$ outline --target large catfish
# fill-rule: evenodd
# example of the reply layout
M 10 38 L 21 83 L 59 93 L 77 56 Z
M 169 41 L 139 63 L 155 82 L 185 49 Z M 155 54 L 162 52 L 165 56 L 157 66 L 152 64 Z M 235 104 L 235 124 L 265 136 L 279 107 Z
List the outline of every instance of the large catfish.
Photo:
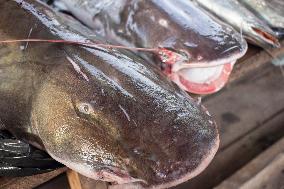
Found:
M 121 184 L 135 182 L 141 182 L 144 186 L 161 188 L 170 187 L 186 181 L 202 172 L 210 162 L 218 149 L 219 139 L 216 125 L 207 111 L 200 105 L 148 63 L 126 52 L 96 46 L 91 47 L 48 43 L 14 43 L 7 45 L 2 42 L 0 50 L 0 116 L 2 129 L 7 129 L 19 138 L 47 151 L 53 158 L 69 167 L 90 178 Z M 67 26 L 63 25 L 69 21 L 57 15 L 51 10 L 33 0 L 0 0 L 0 40 L 30 38 L 73 40 L 84 42 L 91 42 L 83 35 L 88 35 L 88 30 L 84 27 L 79 28 L 84 34 L 80 34 L 76 29 L 76 22 Z
M 246 41 L 242 39 L 241 35 L 229 26 L 222 23 L 211 17 L 194 5 L 188 0 L 92 0 L 57 0 L 56 2 L 64 3 L 67 9 L 80 20 L 95 31 L 115 44 L 122 44 L 129 47 L 162 48 L 170 50 L 160 56 L 160 62 L 165 62 L 162 66 L 169 77 L 183 89 L 192 93 L 203 94 L 213 93 L 221 89 L 225 84 L 237 59 L 243 56 L 247 49 Z M 156 53 L 157 57 L 162 54 Z M 197 64 L 197 66 L 192 65 Z

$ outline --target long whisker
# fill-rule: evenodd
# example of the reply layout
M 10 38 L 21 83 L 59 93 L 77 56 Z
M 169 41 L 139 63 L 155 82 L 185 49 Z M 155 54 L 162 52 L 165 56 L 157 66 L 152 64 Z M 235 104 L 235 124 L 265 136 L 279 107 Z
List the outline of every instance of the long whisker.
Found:
M 118 45 L 100 44 L 95 43 L 91 42 L 84 42 L 76 41 L 62 40 L 44 39 L 18 39 L 14 40 L 4 40 L 0 41 L 0 44 L 9 43 L 26 42 L 37 42 L 54 43 L 60 43 L 69 44 L 82 45 L 90 47 L 102 47 L 109 48 L 122 49 L 131 50 L 144 51 L 152 52 L 156 52 L 160 51 L 158 49 L 150 48 L 145 48 L 129 47 Z
M 73 45 L 80 45 L 89 47 L 93 48 L 100 47 L 116 49 L 134 50 L 138 51 L 151 52 L 161 54 L 165 51 L 164 50 L 163 48 L 144 48 L 132 47 L 128 47 L 120 45 L 114 45 L 98 43 L 90 42 L 73 41 L 69 40 L 65 40 L 47 39 L 14 39 L 10 40 L 0 40 L 0 44 L 5 44 L 23 42 L 36 42 L 53 43 L 57 43 Z M 206 63 L 192 63 L 188 62 L 181 67 L 186 68 L 205 68 L 214 67 L 226 64 L 228 63 L 214 63 L 210 64 Z M 227 62 L 230 63 L 232 62 Z

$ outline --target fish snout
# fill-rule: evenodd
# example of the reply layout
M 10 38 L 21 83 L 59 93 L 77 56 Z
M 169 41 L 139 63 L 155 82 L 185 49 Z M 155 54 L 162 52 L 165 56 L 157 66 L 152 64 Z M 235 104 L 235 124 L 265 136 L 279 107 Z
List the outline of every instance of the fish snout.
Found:
M 174 160 L 175 161 L 170 160 L 155 160 L 150 163 L 145 160 L 143 161 L 146 162 L 138 167 L 136 167 L 136 171 L 134 174 L 136 178 L 144 178 L 142 179 L 132 179 L 123 183 L 138 183 L 145 188 L 153 188 L 158 189 L 169 188 L 178 185 L 187 181 L 193 178 L 201 173 L 209 164 L 211 162 L 217 151 L 219 146 L 219 137 L 214 142 L 210 149 L 201 157 L 193 157 L 190 153 L 189 149 L 193 150 L 195 149 L 190 147 L 186 145 L 181 145 L 178 150 L 181 154 L 180 161 Z M 146 166 L 151 164 L 152 164 L 150 168 Z M 178 156 L 176 153 L 176 158 L 180 158 Z M 189 148 L 185 149 L 185 147 L 186 146 Z M 166 155 L 163 157 L 166 159 Z
M 157 128 L 149 126 L 145 131 L 140 132 L 140 139 L 134 144 L 130 144 L 126 150 L 128 153 L 129 160 L 125 163 L 127 172 L 131 175 L 132 178 L 138 178 L 146 182 L 140 182 L 145 188 L 168 188 L 183 183 L 199 174 L 209 165 L 217 151 L 219 146 L 219 137 L 215 122 L 210 120 L 206 123 L 206 127 L 200 128 L 200 122 L 196 122 L 194 127 L 192 124 L 195 120 L 191 120 L 191 127 L 181 119 L 177 118 L 174 126 L 170 127 Z
M 148 184 L 142 179 L 140 179 L 132 177 L 125 169 L 116 167 L 107 167 L 100 171 L 95 171 L 94 176 L 95 174 L 95 179 L 103 180 L 104 181 L 109 182 L 120 185 L 132 183 L 141 183 Z

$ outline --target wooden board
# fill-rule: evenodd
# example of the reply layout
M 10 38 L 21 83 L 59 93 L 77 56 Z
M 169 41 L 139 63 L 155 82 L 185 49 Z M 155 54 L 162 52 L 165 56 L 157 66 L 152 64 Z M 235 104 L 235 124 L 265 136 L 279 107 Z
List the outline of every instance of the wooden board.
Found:
M 284 79 L 279 68 L 267 64 L 257 70 L 248 77 L 237 82 L 229 88 L 221 92 L 213 98 L 209 98 L 204 101 L 204 104 L 215 118 L 219 127 L 221 138 L 221 144 L 220 149 L 222 150 L 238 140 L 242 136 L 256 128 L 263 123 L 267 121 L 272 117 L 284 111 Z
M 67 172 L 67 176 L 70 188 L 71 189 L 108 189 L 108 184 L 105 182 L 101 181 L 97 181 L 86 177 L 70 169 L 68 169 Z
M 251 179 L 240 186 L 239 189 L 280 189 L 284 187 L 284 172 L 283 174 L 284 168 L 284 153 L 281 153 L 266 167 L 264 169 Z
M 276 59 L 284 55 L 284 40 L 281 41 L 282 48 L 278 48 L 263 50 L 257 47 L 253 46 L 249 46 L 248 52 L 247 52 L 245 56 L 238 61 L 234 67 L 234 68 L 229 80 L 229 85 L 234 82 L 240 79 L 251 72 L 255 72 L 256 69 L 266 64 L 270 63 L 272 59 Z
M 36 187 L 50 180 L 66 171 L 66 168 L 62 168 L 51 172 L 37 175 L 25 177 L 16 177 L 12 178 L 8 177 L 2 177 L 0 180 L 0 189 L 31 189 Z
M 232 176 L 227 179 L 215 188 L 218 189 L 228 189 L 226 188 L 235 189 L 242 187 L 240 186 L 246 187 L 254 185 L 255 186 L 261 183 L 265 183 L 269 182 L 266 177 L 269 176 L 269 180 L 272 181 L 276 184 L 281 184 L 273 179 L 283 178 L 283 188 L 284 186 L 284 174 L 279 174 L 284 168 L 283 156 L 284 150 L 284 137 L 282 139 L 262 153 L 238 171 Z M 278 158 L 279 154 L 281 156 L 280 161 Z M 276 161 L 276 163 L 271 165 L 271 162 L 273 162 Z M 271 167 L 274 169 L 271 171 Z M 277 174 L 273 176 L 271 174 Z M 255 181 L 260 179 L 261 177 L 260 181 Z M 255 184 L 252 182 L 258 182 Z M 270 184 L 266 185 L 274 186 Z M 276 167 L 275 169 L 275 165 L 277 165 Z

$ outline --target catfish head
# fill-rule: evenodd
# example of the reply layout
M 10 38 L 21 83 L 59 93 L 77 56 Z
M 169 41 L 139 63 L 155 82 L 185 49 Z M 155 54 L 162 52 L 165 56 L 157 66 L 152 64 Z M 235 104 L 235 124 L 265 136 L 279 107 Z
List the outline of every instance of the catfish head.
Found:
M 120 53 L 103 50 L 94 50 L 94 54 L 89 55 L 84 51 L 79 51 L 64 60 L 64 64 L 57 67 L 51 72 L 37 93 L 33 104 L 32 117 L 33 129 L 42 141 L 43 147 L 53 158 L 85 176 L 95 179 L 120 184 L 140 182 L 143 186 L 161 188 L 173 186 L 191 179 L 205 169 L 217 151 L 219 143 L 219 137 L 215 123 L 207 111 L 155 69 L 151 69 L 150 65 L 144 64 L 133 58 Z M 84 57 L 79 55 L 84 52 Z

